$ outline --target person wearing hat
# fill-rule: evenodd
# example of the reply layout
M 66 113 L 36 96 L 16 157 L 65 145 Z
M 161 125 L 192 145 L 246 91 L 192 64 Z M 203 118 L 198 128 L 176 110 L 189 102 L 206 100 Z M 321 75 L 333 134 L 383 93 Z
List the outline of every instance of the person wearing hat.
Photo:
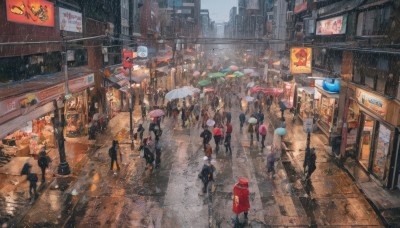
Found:
M 250 206 L 249 198 L 248 179 L 244 178 L 239 178 L 238 183 L 234 185 L 233 192 L 233 205 L 232 209 L 235 214 L 236 214 L 235 219 L 235 224 L 239 223 L 239 214 L 244 213 L 244 217 L 247 222 L 248 217 L 248 213 Z
M 209 157 L 205 156 L 203 158 L 204 164 L 202 169 L 199 175 L 198 176 L 202 181 L 204 185 L 203 186 L 202 192 L 205 193 L 207 193 L 207 187 L 210 181 L 213 181 L 213 178 L 214 168 L 210 162 L 210 161 Z

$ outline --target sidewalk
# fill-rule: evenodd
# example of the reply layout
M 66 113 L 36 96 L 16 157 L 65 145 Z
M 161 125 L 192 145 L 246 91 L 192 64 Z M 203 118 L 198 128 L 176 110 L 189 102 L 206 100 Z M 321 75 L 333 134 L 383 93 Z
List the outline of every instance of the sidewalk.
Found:
M 311 134 L 311 147 L 315 147 L 317 152 L 317 169 L 312 177 L 318 177 L 320 172 L 323 171 L 328 175 L 324 182 L 328 183 L 330 177 L 345 174 L 352 179 L 355 185 L 358 189 L 365 197 L 368 202 L 374 209 L 386 226 L 395 227 L 400 225 L 400 190 L 392 191 L 385 189 L 369 176 L 355 160 L 348 158 L 341 168 L 339 167 L 336 159 L 328 154 L 325 149 L 328 145 L 328 141 L 325 135 L 318 130 L 318 131 Z M 284 140 L 288 150 L 293 157 L 288 156 L 291 160 L 297 163 L 298 167 L 302 167 L 302 163 L 304 159 L 304 151 L 300 152 L 299 150 L 304 150 L 306 146 L 306 134 L 302 129 L 302 122 L 298 117 L 294 124 L 292 121 L 293 115 L 286 110 L 285 115 L 286 125 L 288 134 L 286 135 Z M 280 125 L 280 118 L 281 114 L 278 110 L 272 109 L 274 113 L 270 114 L 271 121 L 275 127 Z M 321 156 L 328 164 L 328 168 L 321 166 Z M 335 188 L 340 186 L 331 186 Z

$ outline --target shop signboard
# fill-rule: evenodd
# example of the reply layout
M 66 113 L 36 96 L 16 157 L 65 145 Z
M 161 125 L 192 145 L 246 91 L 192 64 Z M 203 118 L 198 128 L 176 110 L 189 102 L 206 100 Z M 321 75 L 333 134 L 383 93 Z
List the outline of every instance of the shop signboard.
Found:
M 7 21 L 40 26 L 54 27 L 54 4 L 50 2 L 42 0 L 6 0 Z
M 309 133 L 309 132 L 311 133 L 313 129 L 313 119 L 312 117 L 309 117 L 305 118 L 305 119 L 303 123 L 303 128 L 304 132 Z
M 39 102 L 44 103 L 42 102 L 50 101 L 55 99 L 61 95 L 65 93 L 65 87 L 64 83 L 57 85 L 41 91 L 37 93 L 37 97 L 39 101 Z
M 93 85 L 94 85 L 94 73 L 92 73 L 85 76 L 70 80 L 68 81 L 69 92 L 75 93 L 73 92 L 78 92 Z
M 59 20 L 60 30 L 68 31 L 73 32 L 82 33 L 82 15 L 81 13 L 62 8 L 59 8 Z
M 378 96 L 374 94 L 361 89 L 357 89 L 356 92 L 356 97 L 358 102 L 381 116 L 385 116 L 387 111 L 387 102 L 385 99 Z
M 307 8 L 307 0 L 296 0 L 294 10 L 294 14 L 297 14 L 306 10 Z
M 138 57 L 142 58 L 146 58 L 148 55 L 148 48 L 145 46 L 138 46 L 137 51 L 137 53 Z
M 345 34 L 346 32 L 347 19 L 347 15 L 343 15 L 341 16 L 335 17 L 323 20 L 321 20 L 317 21 L 317 24 L 316 35 L 338 35 Z
M 312 61 L 312 50 L 311 48 L 297 47 L 293 47 L 295 48 L 291 48 L 290 63 L 290 73 L 293 74 L 310 74 L 312 71 L 311 63 Z

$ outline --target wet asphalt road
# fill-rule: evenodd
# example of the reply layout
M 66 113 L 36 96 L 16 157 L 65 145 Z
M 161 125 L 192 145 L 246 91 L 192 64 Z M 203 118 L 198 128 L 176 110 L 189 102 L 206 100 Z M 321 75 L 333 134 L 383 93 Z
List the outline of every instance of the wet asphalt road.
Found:
M 318 151 L 317 171 L 313 174 L 312 185 L 307 185 L 301 181 L 301 166 L 304 153 L 298 150 L 305 147 L 305 137 L 294 125 L 292 131 L 299 139 L 294 141 L 291 152 L 282 154 L 282 159 L 276 164 L 276 176 L 272 178 L 266 174 L 266 161 L 267 149 L 261 150 L 260 144 L 255 141 L 251 143 L 247 134 L 240 132 L 238 119 L 239 111 L 236 106 L 232 111 L 234 130 L 232 140 L 233 155 L 226 155 L 224 147 L 214 158 L 213 164 L 216 168 L 215 181 L 211 198 L 206 195 L 200 195 L 202 184 L 197 176 L 203 164 L 203 153 L 200 135 L 201 130 L 196 126 L 184 129 L 180 128 L 180 120 L 166 119 L 162 125 L 164 131 L 161 139 L 162 153 L 162 167 L 153 171 L 145 170 L 145 160 L 139 157 L 139 151 L 135 150 L 131 151 L 129 144 L 121 144 L 123 156 L 121 170 L 117 172 L 110 171 L 108 151 L 113 135 L 122 128 L 126 128 L 129 118 L 128 113 L 122 113 L 113 119 L 108 133 L 97 141 L 95 150 L 88 154 L 87 162 L 82 168 L 80 173 L 71 177 L 61 178 L 42 194 L 18 225 L 29 227 L 202 227 L 233 227 L 231 221 L 232 189 L 239 176 L 247 177 L 250 182 L 250 210 L 248 227 L 283 226 L 346 226 L 357 225 L 381 226 L 381 223 L 371 207 L 349 177 L 330 162 L 330 157 Z M 271 143 L 273 130 L 270 126 L 267 144 Z

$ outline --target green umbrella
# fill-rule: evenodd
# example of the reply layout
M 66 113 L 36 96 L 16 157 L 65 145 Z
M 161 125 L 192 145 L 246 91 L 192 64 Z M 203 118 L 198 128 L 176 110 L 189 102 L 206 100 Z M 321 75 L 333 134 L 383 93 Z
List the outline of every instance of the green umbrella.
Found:
M 207 80 L 202 80 L 198 82 L 198 85 L 201 86 L 206 86 L 211 84 L 211 81 Z
M 238 71 L 234 72 L 233 75 L 235 75 L 237 77 L 243 77 L 244 75 L 242 72 Z
M 219 72 L 215 72 L 217 73 L 212 73 L 207 76 L 212 79 L 213 78 L 217 78 L 226 76 L 224 75 L 226 74 Z

